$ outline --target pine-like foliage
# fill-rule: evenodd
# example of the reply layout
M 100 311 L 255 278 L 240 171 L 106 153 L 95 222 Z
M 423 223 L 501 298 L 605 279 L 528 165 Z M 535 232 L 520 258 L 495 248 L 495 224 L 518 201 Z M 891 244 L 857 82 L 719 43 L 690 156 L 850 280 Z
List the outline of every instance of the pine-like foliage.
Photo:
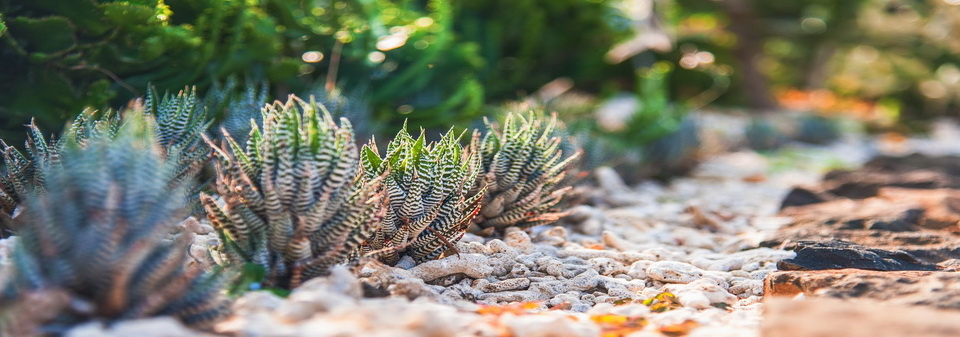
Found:
M 481 233 L 503 232 L 507 227 L 514 226 L 525 228 L 557 221 L 563 214 L 553 210 L 570 187 L 561 187 L 561 183 L 572 163 L 579 157 L 581 152 L 565 153 L 561 150 L 562 139 L 554 135 L 558 124 L 555 114 L 548 119 L 533 114 L 525 115 L 508 113 L 501 126 L 488 121 L 487 130 L 481 141 L 476 146 L 482 155 L 483 174 L 479 177 L 478 186 L 485 186 L 487 192 L 482 201 L 480 213 L 474 220 Z
M 23 223 L 14 253 L 12 275 L 0 287 L 0 331 L 14 336 L 57 335 L 69 327 L 90 320 L 106 321 L 168 315 L 176 317 L 188 324 L 202 326 L 225 313 L 227 304 L 220 296 L 220 279 L 197 269 L 185 268 L 188 247 L 192 240 L 190 234 L 182 234 L 170 240 L 166 239 L 186 213 L 182 203 L 186 188 L 181 184 L 174 184 L 176 168 L 161 160 L 147 120 L 134 118 L 127 120 L 116 137 L 98 137 L 87 139 L 84 147 L 68 141 L 60 155 L 60 164 L 40 169 L 47 187 L 46 193 L 32 192 L 26 196 Z
M 307 279 L 326 274 L 331 266 L 348 261 L 357 251 L 361 243 L 372 235 L 383 217 L 382 199 L 373 186 L 359 184 L 357 177 L 358 155 L 350 123 L 342 118 L 339 127 L 323 107 L 313 102 L 307 103 L 292 96 L 286 103 L 276 102 L 263 110 L 263 128 L 253 127 L 245 149 L 228 135 L 225 144 L 215 149 L 219 158 L 216 190 L 219 196 L 202 195 L 201 199 L 211 221 L 221 235 L 227 257 L 234 263 L 252 263 L 265 267 L 267 274 L 263 284 L 270 287 L 294 288 Z
M 384 263 L 395 264 L 404 253 L 419 263 L 437 258 L 465 234 L 478 210 L 479 202 L 484 194 L 482 189 L 471 193 L 480 169 L 479 154 L 462 147 L 457 136 L 451 131 L 442 136 L 438 142 L 426 143 L 423 131 L 416 140 L 404 129 L 388 144 L 385 156 L 381 158 L 374 142 L 364 146 L 361 156 L 364 178 L 371 180 L 385 174 L 381 188 L 388 195 L 389 205 L 383 225 L 362 249 L 364 254 L 378 257 Z

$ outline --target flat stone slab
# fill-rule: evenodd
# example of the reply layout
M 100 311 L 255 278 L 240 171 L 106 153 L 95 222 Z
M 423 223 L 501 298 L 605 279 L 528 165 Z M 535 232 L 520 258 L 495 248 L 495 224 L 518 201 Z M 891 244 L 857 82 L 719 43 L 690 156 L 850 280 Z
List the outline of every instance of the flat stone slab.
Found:
M 952 309 L 960 311 L 960 273 L 936 271 L 904 271 L 888 272 L 853 269 L 804 271 L 778 271 L 769 273 L 764 281 L 764 295 L 770 297 L 803 295 L 819 297 L 828 297 L 846 299 L 856 298 L 878 300 L 901 306 L 928 306 L 943 309 Z
M 820 337 L 833 336 L 856 337 L 901 337 L 905 336 L 948 337 L 960 336 L 960 311 L 934 309 L 919 307 L 907 307 L 889 304 L 873 300 L 844 300 L 824 298 L 793 300 L 782 298 L 768 298 L 765 302 L 764 316 L 761 325 L 761 337 Z

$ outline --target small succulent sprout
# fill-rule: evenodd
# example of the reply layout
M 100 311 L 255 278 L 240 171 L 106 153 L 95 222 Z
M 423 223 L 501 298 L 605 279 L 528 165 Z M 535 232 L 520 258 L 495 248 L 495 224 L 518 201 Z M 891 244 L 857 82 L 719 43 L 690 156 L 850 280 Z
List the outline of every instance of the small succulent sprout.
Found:
M 223 146 L 214 146 L 218 159 L 216 185 L 217 195 L 200 195 L 210 220 L 220 234 L 228 261 L 237 264 L 253 264 L 261 266 L 267 271 L 262 286 L 288 289 L 296 287 L 307 279 L 327 274 L 332 266 L 346 262 L 356 256 L 362 242 L 371 237 L 383 217 L 382 197 L 375 188 L 376 179 L 360 185 L 358 177 L 358 153 L 350 122 L 341 118 L 339 127 L 323 106 L 291 96 L 287 102 L 276 102 L 264 108 L 262 128 L 254 125 L 245 148 L 227 134 Z
M 13 265 L 10 275 L 0 286 L 0 335 L 6 333 L 17 336 L 58 335 L 73 326 L 91 320 L 112 321 L 158 316 L 172 316 L 187 324 L 202 328 L 227 312 L 228 305 L 221 294 L 222 278 L 199 269 L 186 267 L 191 235 L 183 233 L 170 239 L 170 234 L 186 213 L 182 203 L 186 185 L 173 183 L 175 168 L 162 160 L 146 119 L 130 118 L 125 121 L 116 137 L 96 137 L 86 140 L 84 147 L 68 140 L 60 154 L 60 164 L 41 169 L 48 188 L 44 194 L 34 190 L 25 196 L 22 227 L 12 257 Z
M 408 255 L 418 263 L 438 258 L 462 238 L 479 208 L 479 203 L 484 194 L 484 189 L 474 190 L 474 185 L 480 170 L 479 153 L 463 148 L 459 141 L 463 134 L 455 135 L 452 129 L 435 142 L 427 142 L 423 131 L 418 138 L 413 138 L 404 128 L 389 144 L 382 159 L 374 141 L 362 148 L 361 160 L 365 179 L 370 180 L 383 176 L 380 188 L 387 194 L 388 208 L 382 227 L 365 244 L 362 251 L 364 255 L 374 256 L 386 264 L 395 265 L 403 255 Z
M 176 96 L 165 93 L 161 98 L 155 88 L 150 88 L 143 103 L 143 113 L 154 117 L 156 126 L 155 133 L 164 159 L 175 164 L 176 171 L 174 176 L 177 181 L 196 175 L 208 161 L 211 150 L 204 142 L 203 137 L 206 130 L 213 121 L 198 100 L 195 87 L 182 90 Z
M 502 127 L 488 121 L 486 133 L 478 143 L 479 136 L 475 136 L 473 145 L 482 155 L 483 172 L 479 177 L 477 186 L 486 188 L 487 192 L 481 203 L 481 210 L 474 220 L 480 233 L 490 234 L 496 232 L 502 234 L 507 227 L 513 226 L 527 228 L 556 221 L 565 214 L 553 210 L 570 188 L 561 186 L 565 176 L 581 152 L 565 153 L 561 150 L 562 139 L 554 134 L 558 123 L 555 115 L 545 118 L 530 114 L 526 116 L 510 113 L 503 120 Z

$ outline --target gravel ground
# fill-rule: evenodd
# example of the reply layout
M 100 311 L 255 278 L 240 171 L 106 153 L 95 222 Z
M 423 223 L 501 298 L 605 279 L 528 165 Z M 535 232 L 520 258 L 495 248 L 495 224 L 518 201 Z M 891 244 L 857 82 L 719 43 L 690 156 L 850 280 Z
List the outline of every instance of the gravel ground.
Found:
M 218 333 L 239 336 L 654 336 L 686 334 L 690 336 L 758 336 L 763 277 L 775 268 L 776 261 L 794 256 L 791 252 L 754 246 L 790 220 L 776 216 L 780 201 L 793 185 L 815 183 L 827 168 L 855 167 L 877 152 L 906 151 L 918 148 L 948 153 L 960 153 L 956 126 L 945 125 L 932 138 L 889 144 L 850 139 L 824 147 L 792 147 L 768 156 L 750 152 L 723 153 L 709 158 L 690 176 L 665 184 L 649 182 L 628 188 L 611 169 L 600 169 L 595 172 L 599 186 L 583 192 L 588 204 L 574 207 L 560 226 L 536 228 L 532 232 L 510 231 L 501 239 L 485 239 L 470 235 L 456 245 L 459 254 L 416 266 L 404 260 L 396 268 L 369 261 L 353 269 L 337 268 L 331 277 L 311 280 L 283 299 L 266 292 L 250 292 L 236 302 L 234 315 L 215 327 Z M 185 330 L 167 318 L 124 323 L 107 331 L 96 323 L 72 330 L 70 336 L 186 336 L 203 334 Z M 0 266 L 4 265 L 12 239 L 0 241 Z M 197 250 L 215 236 L 209 234 L 199 236 Z

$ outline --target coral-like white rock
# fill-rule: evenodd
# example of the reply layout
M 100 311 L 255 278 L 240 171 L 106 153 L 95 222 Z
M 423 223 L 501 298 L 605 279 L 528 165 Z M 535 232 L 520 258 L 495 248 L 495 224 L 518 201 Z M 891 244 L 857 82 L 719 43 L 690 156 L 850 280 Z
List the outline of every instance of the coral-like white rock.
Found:
M 658 261 L 648 266 L 645 273 L 651 278 L 655 280 L 667 283 L 689 283 L 701 278 L 705 275 L 703 270 L 687 263 L 672 261 Z

